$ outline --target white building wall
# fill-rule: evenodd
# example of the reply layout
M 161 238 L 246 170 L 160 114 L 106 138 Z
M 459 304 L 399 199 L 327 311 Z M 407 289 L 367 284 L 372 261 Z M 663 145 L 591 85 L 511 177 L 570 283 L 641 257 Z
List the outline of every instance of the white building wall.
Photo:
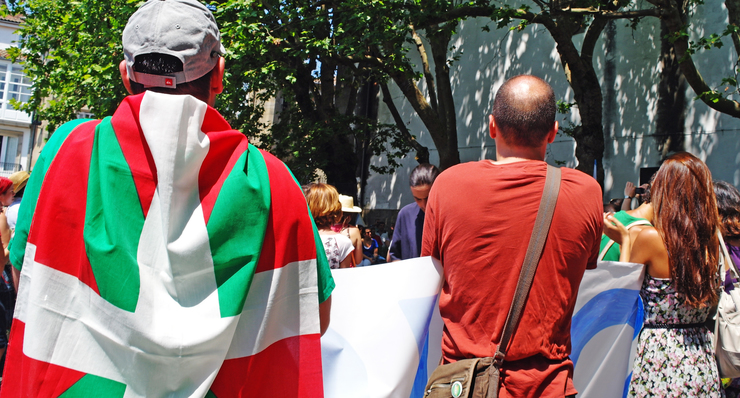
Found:
M 451 43 L 460 57 L 451 69 L 454 97 L 456 102 L 459 149 L 462 162 L 496 158 L 494 141 L 488 136 L 488 118 L 495 93 L 506 78 L 525 73 L 540 76 L 553 86 L 557 98 L 572 102 L 573 94 L 566 80 L 554 42 L 547 31 L 541 26 L 533 25 L 518 33 L 490 26 L 491 32 L 481 31 L 482 19 L 470 19 L 462 23 Z M 594 55 L 594 64 L 602 82 L 602 92 L 607 94 L 606 85 L 613 85 L 612 109 L 605 109 L 604 125 L 606 133 L 604 162 L 605 176 L 605 200 L 622 197 L 626 181 L 638 182 L 640 168 L 659 166 L 660 157 L 655 132 L 656 113 L 658 96 L 660 37 L 659 20 L 645 17 L 635 31 L 625 26 L 627 21 L 615 21 L 614 49 L 607 54 L 604 33 L 599 41 Z M 694 101 L 695 93 L 687 87 L 685 120 L 686 132 L 685 150 L 695 154 L 708 164 L 715 177 L 740 186 L 740 120 L 718 113 L 699 101 Z M 369 208 L 397 209 L 413 201 L 408 186 L 408 174 L 417 165 L 413 152 L 403 161 L 403 166 L 393 176 L 373 175 L 368 180 L 366 199 Z M 725 39 L 725 47 L 697 54 L 694 60 L 710 86 L 717 86 L 722 78 L 731 74 L 735 54 L 729 39 Z M 712 1 L 700 7 L 692 20 L 696 27 L 692 33 L 696 37 L 722 31 L 728 22 L 723 2 Z M 393 98 L 411 133 L 430 150 L 430 162 L 438 164 L 437 152 L 427 131 L 397 88 L 391 85 Z M 576 164 L 574 139 L 559 135 L 548 151 L 547 162 L 573 168 Z M 570 114 L 556 116 L 561 125 L 579 122 L 576 109 Z M 616 77 L 611 81 L 604 81 L 604 70 L 609 61 L 615 66 Z M 382 100 L 378 117 L 381 122 L 394 123 Z M 371 159 L 376 164 L 384 163 L 383 157 Z
M 24 101 L 28 101 L 31 81 L 27 78 L 23 77 L 21 65 L 12 63 L 6 59 L 0 59 L 0 91 L 2 95 L 0 102 L 0 158 L 0 176 L 7 176 L 19 169 L 29 170 L 29 154 L 31 150 L 31 114 L 13 109 L 8 100 L 12 98 Z M 18 37 L 15 33 L 20 24 L 10 21 L 0 20 L 0 51 L 15 45 Z
M 18 38 L 14 32 L 18 29 L 18 24 L 12 23 L 13 22 L 0 21 L 0 49 L 6 49 L 14 45 L 14 43 Z

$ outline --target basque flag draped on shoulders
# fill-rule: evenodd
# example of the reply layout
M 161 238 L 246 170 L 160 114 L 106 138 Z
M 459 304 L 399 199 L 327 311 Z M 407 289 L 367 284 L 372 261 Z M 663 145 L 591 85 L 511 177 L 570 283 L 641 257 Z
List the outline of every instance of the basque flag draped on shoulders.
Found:
M 249 145 L 245 136 L 231 128 L 218 112 L 192 97 L 147 93 L 126 98 L 113 117 L 98 121 L 77 121 L 62 127 L 50 138 L 27 186 L 10 258 L 21 271 L 19 295 L 2 386 L 1 397 L 238 397 L 245 396 L 318 397 L 323 396 L 318 306 L 331 292 L 333 280 L 318 281 L 325 258 L 300 188 L 283 163 Z

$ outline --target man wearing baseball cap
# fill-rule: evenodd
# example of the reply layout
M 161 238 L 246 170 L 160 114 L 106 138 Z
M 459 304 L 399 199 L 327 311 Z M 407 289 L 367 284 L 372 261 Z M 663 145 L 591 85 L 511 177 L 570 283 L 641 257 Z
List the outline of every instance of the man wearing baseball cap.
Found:
M 18 301 L 0 397 L 72 396 L 107 397 L 152 397 L 323 396 L 320 339 L 327 326 L 333 283 L 326 258 L 301 191 L 283 162 L 249 144 L 245 136 L 232 128 L 212 106 L 223 88 L 224 48 L 212 13 L 197 0 L 149 0 L 132 15 L 123 32 L 124 59 L 119 66 L 123 82 L 129 93 L 112 117 L 101 120 L 77 120 L 61 126 L 50 138 L 28 182 L 11 248 L 11 261 L 20 276 Z

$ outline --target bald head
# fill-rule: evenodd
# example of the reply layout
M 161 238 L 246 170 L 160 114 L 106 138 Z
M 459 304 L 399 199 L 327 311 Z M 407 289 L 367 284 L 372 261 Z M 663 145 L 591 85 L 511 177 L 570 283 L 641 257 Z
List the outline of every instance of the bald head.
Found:
M 492 115 L 495 123 L 502 137 L 508 144 L 523 147 L 536 147 L 541 146 L 554 126 L 556 109 L 554 93 L 550 85 L 540 78 L 529 75 L 520 75 L 509 79 L 501 86 L 495 98 Z

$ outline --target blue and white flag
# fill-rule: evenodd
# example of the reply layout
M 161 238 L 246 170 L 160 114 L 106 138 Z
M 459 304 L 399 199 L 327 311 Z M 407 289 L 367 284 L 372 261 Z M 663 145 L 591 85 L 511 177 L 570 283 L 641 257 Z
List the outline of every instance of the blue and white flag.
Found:
M 572 320 L 571 333 L 572 346 L 571 357 L 574 363 L 574 384 L 579 393 L 578 398 L 621 398 L 626 396 L 633 364 L 637 340 L 644 318 L 642 304 L 639 293 L 644 276 L 644 264 L 610 262 L 599 262 L 596 269 L 586 271 L 580 286 Z
M 379 398 L 421 398 L 428 377 L 436 367 L 441 357 L 442 322 L 437 305 L 443 272 L 441 264 L 429 256 L 404 261 L 359 268 L 331 270 L 337 287 L 333 290 L 330 328 L 321 339 L 325 398 L 349 398 L 356 397 Z

